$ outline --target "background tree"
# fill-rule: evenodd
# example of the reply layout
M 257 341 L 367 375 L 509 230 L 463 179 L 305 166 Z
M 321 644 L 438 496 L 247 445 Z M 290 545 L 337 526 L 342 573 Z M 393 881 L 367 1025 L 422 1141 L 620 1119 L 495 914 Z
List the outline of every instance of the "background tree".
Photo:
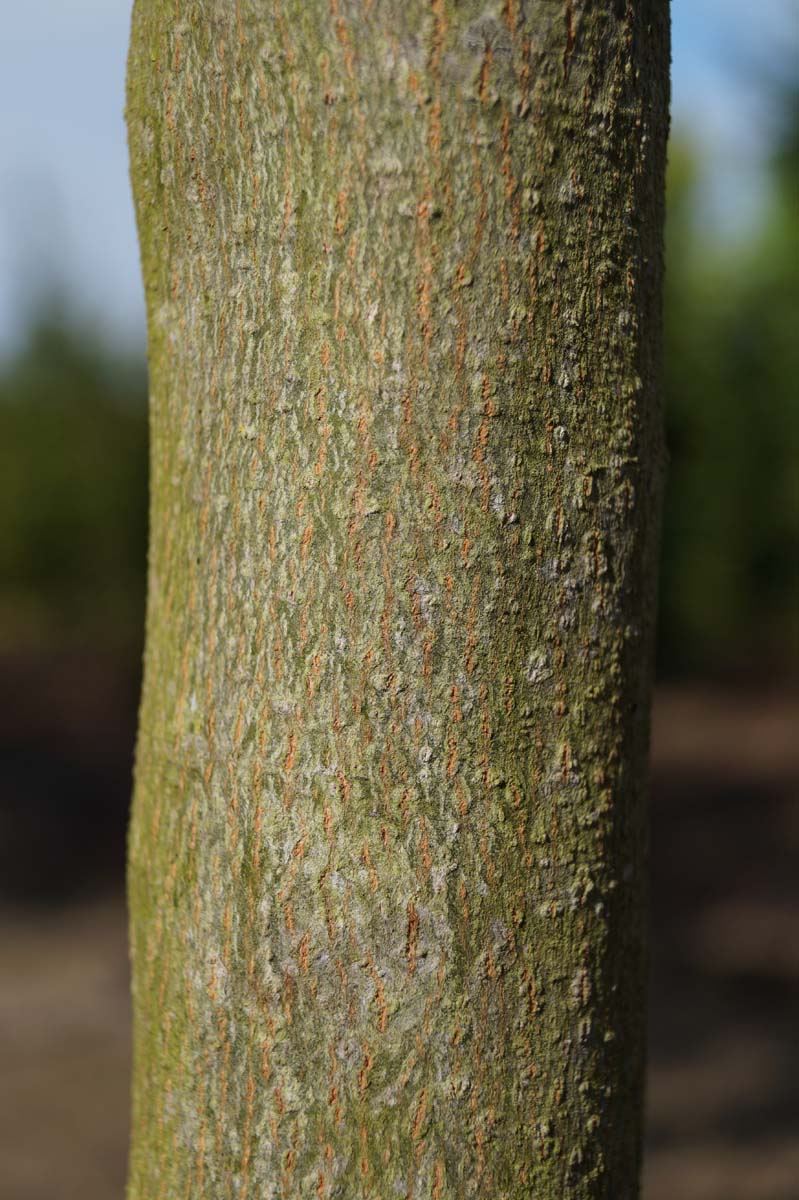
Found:
M 136 0 L 130 61 L 128 121 L 149 320 L 151 383 L 151 537 L 146 662 L 130 855 L 136 1059 L 130 1196 L 621 1197 L 635 1194 L 639 1145 L 642 1026 L 643 789 L 661 454 L 659 377 L 660 243 L 668 52 L 666 0 L 613 3 L 293 2 L 275 4 Z
M 799 419 L 794 382 L 799 374 L 799 350 L 794 332 L 799 324 L 799 242 L 796 219 L 799 190 L 799 134 L 796 90 L 775 87 L 768 93 L 776 135 L 768 159 L 768 190 L 756 227 L 714 242 L 698 227 L 696 195 L 701 186 L 698 153 L 684 132 L 672 141 L 667 235 L 665 387 L 670 468 L 665 516 L 659 664 L 670 675 L 693 669 L 784 673 L 796 665 L 799 634 Z

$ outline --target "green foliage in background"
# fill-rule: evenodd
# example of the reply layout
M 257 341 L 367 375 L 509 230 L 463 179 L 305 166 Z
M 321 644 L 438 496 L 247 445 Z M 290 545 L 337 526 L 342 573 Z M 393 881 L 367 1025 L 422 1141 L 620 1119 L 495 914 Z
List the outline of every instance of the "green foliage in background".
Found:
M 140 359 L 131 362 L 70 325 L 60 309 L 48 307 L 33 324 L 26 343 L 0 370 L 0 649 L 9 650 L 78 642 L 98 648 L 115 645 L 137 654 L 142 634 L 146 535 L 146 482 L 147 460 L 146 372 Z
M 799 138 L 793 96 L 783 106 L 789 117 L 770 164 L 770 197 L 755 229 L 732 242 L 711 238 L 695 218 L 702 182 L 699 158 L 679 132 L 672 141 L 667 232 L 666 338 L 667 429 L 671 457 L 665 517 L 659 651 L 662 675 L 730 667 L 784 668 L 799 661 L 799 247 L 796 218 L 799 198 Z M 116 645 L 135 658 L 142 638 L 146 527 L 146 382 L 143 362 L 129 361 L 69 323 L 56 308 L 36 319 L 26 344 L 0 368 L 0 649 L 78 640 L 96 646 Z
M 692 669 L 788 667 L 799 659 L 799 252 L 799 134 L 793 97 L 784 104 L 789 117 L 769 167 L 770 195 L 756 227 L 732 243 L 711 239 L 695 218 L 701 179 L 699 160 L 678 134 L 671 145 L 666 248 L 665 347 L 667 430 L 670 455 L 662 560 L 659 662 L 661 675 Z

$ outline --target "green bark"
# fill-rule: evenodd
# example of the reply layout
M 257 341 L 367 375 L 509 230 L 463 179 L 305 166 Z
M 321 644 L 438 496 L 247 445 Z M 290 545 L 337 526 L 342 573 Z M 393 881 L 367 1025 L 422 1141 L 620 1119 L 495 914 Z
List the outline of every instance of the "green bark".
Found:
M 668 82 L 668 0 L 273 0 L 135 0 L 127 116 L 149 320 L 151 387 L 151 533 L 146 662 L 129 855 L 136 1059 L 129 1200 L 282 1198 L 623 1200 L 637 1193 L 643 1044 L 645 765 L 661 456 L 659 389 L 661 218 Z

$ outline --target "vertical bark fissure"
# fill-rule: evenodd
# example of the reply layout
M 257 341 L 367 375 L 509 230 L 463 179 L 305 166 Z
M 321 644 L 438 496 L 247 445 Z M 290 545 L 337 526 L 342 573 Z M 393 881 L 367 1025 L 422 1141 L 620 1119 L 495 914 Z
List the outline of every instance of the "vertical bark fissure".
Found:
M 135 0 L 127 118 L 149 323 L 151 387 L 151 530 L 146 659 L 129 852 L 135 1055 L 130 1200 L 170 1197 L 625 1198 L 637 1192 L 641 1096 L 646 733 L 661 462 L 659 291 L 668 58 L 667 0 L 462 2 Z

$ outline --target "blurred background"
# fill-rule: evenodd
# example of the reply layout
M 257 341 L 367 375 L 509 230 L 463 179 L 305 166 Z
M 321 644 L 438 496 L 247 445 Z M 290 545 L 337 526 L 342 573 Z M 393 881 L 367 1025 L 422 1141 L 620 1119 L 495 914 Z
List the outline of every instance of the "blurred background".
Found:
M 671 461 L 664 533 L 658 671 L 653 737 L 650 1086 L 644 1200 L 797 1200 L 799 1189 L 799 552 L 799 9 L 789 0 L 674 0 L 673 124 L 668 190 L 666 317 L 666 387 Z M 124 845 L 140 670 L 146 542 L 146 377 L 143 308 L 126 158 L 123 103 L 129 0 L 29 0 L 4 14 L 0 51 L 0 933 L 3 968 L 0 984 L 0 1196 L 9 1200 L 95 1200 L 123 1196 L 128 1114 L 129 1021 L 124 894 Z

